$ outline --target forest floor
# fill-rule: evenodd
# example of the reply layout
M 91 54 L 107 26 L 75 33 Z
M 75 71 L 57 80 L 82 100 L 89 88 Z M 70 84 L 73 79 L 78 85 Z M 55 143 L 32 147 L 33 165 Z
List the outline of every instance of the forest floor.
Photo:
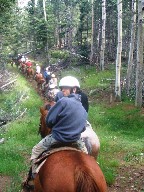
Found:
M 123 161 L 121 164 L 121 165 L 117 171 L 117 174 L 116 179 L 113 185 L 109 186 L 108 187 L 108 192 L 144 192 L 144 167 L 140 166 L 139 164 L 135 165 L 123 165 Z M 6 192 L 6 186 L 10 186 L 10 180 L 11 178 L 7 176 L 1 176 L 0 174 L 0 192 Z M 29 81 L 31 85 L 40 95 L 42 100 L 45 102 L 45 101 L 41 93 L 42 92 L 37 89 L 36 82 L 33 80 L 29 80 Z M 103 95 L 101 98 L 103 98 L 103 100 L 105 100 L 110 97 L 107 96 L 109 95 L 104 94 Z M 103 96 L 105 95 L 105 97 Z

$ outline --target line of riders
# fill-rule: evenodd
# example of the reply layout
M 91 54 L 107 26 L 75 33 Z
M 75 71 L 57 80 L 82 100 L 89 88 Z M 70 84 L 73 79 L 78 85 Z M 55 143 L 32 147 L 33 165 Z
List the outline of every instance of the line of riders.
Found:
M 43 74 L 41 72 L 41 67 L 36 63 L 35 72 L 33 76 L 36 81 L 38 86 L 44 94 L 48 101 L 49 102 L 54 102 L 54 106 L 45 105 L 45 110 L 49 111 L 45 121 L 47 126 L 51 129 L 51 133 L 45 137 L 37 144 L 33 147 L 31 157 L 31 167 L 28 175 L 26 181 L 22 183 L 23 192 L 27 192 L 34 189 L 34 180 L 36 176 L 38 168 L 36 162 L 39 157 L 44 151 L 48 150 L 48 151 L 53 149 L 53 145 L 58 144 L 56 145 L 67 144 L 76 144 L 77 148 L 85 153 L 90 155 L 97 159 L 100 147 L 100 142 L 98 137 L 91 125 L 87 120 L 89 108 L 89 104 L 87 95 L 80 89 L 80 83 L 75 77 L 71 76 L 66 76 L 62 78 L 59 82 L 59 87 L 58 85 L 58 81 L 54 73 L 51 72 L 50 67 L 45 67 Z M 26 73 L 28 69 L 32 69 L 32 62 L 26 58 L 22 57 L 21 56 L 19 68 L 22 73 Z
M 31 167 L 28 176 L 26 180 L 22 185 L 24 192 L 27 192 L 34 188 L 34 180 L 36 176 L 37 172 L 38 166 L 36 162 L 39 157 L 44 151 L 48 150 L 48 151 L 53 149 L 53 145 L 57 144 L 58 145 L 65 144 L 67 147 L 67 144 L 76 145 L 78 149 L 85 153 L 90 155 L 97 159 L 100 147 L 99 139 L 97 135 L 92 128 L 91 124 L 87 120 L 89 108 L 89 104 L 87 95 L 80 89 L 80 83 L 75 77 L 71 76 L 65 76 L 60 80 L 59 85 L 60 90 L 56 91 L 58 92 L 49 99 L 55 103 L 55 104 L 48 109 L 48 114 L 45 119 L 47 127 L 51 129 L 51 133 L 45 137 L 37 144 L 33 147 L 31 157 Z M 44 107 L 47 109 L 47 106 Z
M 43 73 L 41 67 L 38 63 L 35 67 L 33 67 L 33 63 L 26 57 L 22 55 L 20 55 L 17 59 L 19 63 L 18 67 L 21 72 L 21 73 L 25 74 L 28 78 L 32 77 L 37 83 L 37 87 L 42 91 L 44 97 L 45 97 L 49 100 L 53 99 L 56 95 L 59 90 L 58 87 L 58 81 L 56 75 L 52 72 L 51 67 L 51 66 L 44 68 Z

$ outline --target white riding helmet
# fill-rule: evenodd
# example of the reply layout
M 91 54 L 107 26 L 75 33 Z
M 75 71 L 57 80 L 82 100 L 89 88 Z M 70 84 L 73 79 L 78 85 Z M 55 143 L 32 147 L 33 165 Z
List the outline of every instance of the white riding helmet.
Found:
M 79 81 L 74 77 L 70 76 L 66 76 L 62 78 L 59 83 L 59 87 L 76 87 L 80 88 L 80 86 Z
M 54 89 L 55 87 L 55 85 L 54 84 L 50 84 L 49 87 L 50 89 Z
M 54 78 L 55 78 L 55 74 L 52 74 L 51 77 Z

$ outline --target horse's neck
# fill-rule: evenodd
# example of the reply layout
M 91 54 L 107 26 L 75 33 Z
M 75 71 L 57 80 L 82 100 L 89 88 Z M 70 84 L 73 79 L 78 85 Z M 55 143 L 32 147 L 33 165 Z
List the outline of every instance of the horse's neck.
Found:
M 44 107 L 45 109 L 45 110 L 49 111 L 49 109 L 56 103 L 53 101 L 49 101 L 51 102 L 47 102 Z

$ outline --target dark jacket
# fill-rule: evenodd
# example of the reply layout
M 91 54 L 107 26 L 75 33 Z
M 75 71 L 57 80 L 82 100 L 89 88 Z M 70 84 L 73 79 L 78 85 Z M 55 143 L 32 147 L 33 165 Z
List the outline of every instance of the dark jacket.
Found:
M 83 92 L 81 91 L 78 93 L 81 97 L 81 101 L 82 105 L 85 109 L 88 114 L 89 106 L 88 98 L 87 95 Z M 63 95 L 62 91 L 60 91 L 56 94 L 55 99 L 56 102 L 63 97 Z
M 52 128 L 52 135 L 57 141 L 64 142 L 74 142 L 78 140 L 80 138 L 81 134 L 85 129 L 85 123 L 87 119 L 87 113 L 85 109 L 83 107 L 80 101 L 79 95 L 75 94 L 71 94 L 67 97 L 63 97 L 59 100 L 57 102 L 50 110 L 47 117 L 46 118 L 46 123 L 48 127 Z
M 87 113 L 88 113 L 89 108 L 88 97 L 87 96 L 84 92 L 80 91 L 82 92 L 78 93 L 81 97 L 81 102 Z
M 54 99 L 55 101 L 56 102 L 63 97 L 63 95 L 62 91 L 59 91 L 56 95 Z

